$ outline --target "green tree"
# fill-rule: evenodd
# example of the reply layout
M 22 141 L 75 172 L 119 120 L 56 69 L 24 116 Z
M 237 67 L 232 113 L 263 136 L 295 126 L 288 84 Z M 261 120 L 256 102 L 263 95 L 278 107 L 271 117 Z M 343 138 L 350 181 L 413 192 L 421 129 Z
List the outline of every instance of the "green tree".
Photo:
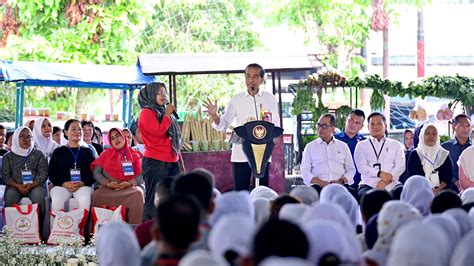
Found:
M 110 64 L 134 64 L 136 60 L 137 33 L 144 29 L 153 12 L 153 5 L 144 0 L 49 0 L 26 1 L 22 0 L 10 0 L 2 6 L 4 12 L 2 32 L 3 36 L 0 57 L 5 60 L 17 60 L 51 62 Z M 95 95 L 105 95 L 104 91 L 96 90 L 83 90 L 60 89 L 53 90 L 29 89 L 25 102 L 25 106 L 40 107 L 49 107 L 53 109 L 78 113 L 84 109 L 98 111 L 103 107 L 90 102 L 90 96 L 93 100 Z M 14 96 L 11 101 L 5 104 L 9 107 L 3 111 L 10 115 L 14 105 Z M 11 96 L 14 90 L 9 90 Z
M 228 0 L 216 1 L 191 1 L 179 0 L 177 1 L 162 1 L 157 5 L 155 15 L 140 38 L 141 44 L 138 50 L 142 53 L 191 53 L 252 51 L 262 46 L 258 34 L 253 28 L 250 15 L 252 8 L 247 0 L 232 1 Z M 177 94 L 179 109 L 183 111 L 183 107 L 191 110 L 201 106 L 202 101 L 208 97 L 212 99 L 218 99 L 221 104 L 226 104 L 235 93 L 242 90 L 244 86 L 244 80 L 243 75 L 231 74 L 227 75 L 186 75 L 177 77 Z
M 322 61 L 326 64 L 335 67 L 347 76 L 352 76 L 360 73 L 360 66 L 365 64 L 365 60 L 358 55 L 359 50 L 364 44 L 366 38 L 368 37 L 370 28 L 370 15 L 367 11 L 373 1 L 365 0 L 342 1 L 332 0 L 306 0 L 296 1 L 287 0 L 285 1 L 274 1 L 278 3 L 268 4 L 273 7 L 268 18 L 268 23 L 280 23 L 289 25 L 304 30 L 307 35 L 307 42 L 310 47 L 314 49 L 320 49 L 319 53 L 323 54 Z

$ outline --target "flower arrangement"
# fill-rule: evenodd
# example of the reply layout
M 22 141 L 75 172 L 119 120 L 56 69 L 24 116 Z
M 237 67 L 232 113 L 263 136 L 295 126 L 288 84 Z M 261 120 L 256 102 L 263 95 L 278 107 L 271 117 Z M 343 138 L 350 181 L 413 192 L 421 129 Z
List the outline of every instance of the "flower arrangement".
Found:
M 84 245 L 84 237 L 77 237 L 72 241 L 68 241 L 68 244 L 62 244 L 54 247 L 48 246 L 43 243 L 36 245 L 25 245 L 13 236 L 11 231 L 5 226 L 2 230 L 2 235 L 0 238 L 0 265 L 52 265 L 61 266 L 65 265 L 70 266 L 93 266 L 97 265 L 97 258 L 95 254 L 95 241 L 93 238 L 90 245 Z

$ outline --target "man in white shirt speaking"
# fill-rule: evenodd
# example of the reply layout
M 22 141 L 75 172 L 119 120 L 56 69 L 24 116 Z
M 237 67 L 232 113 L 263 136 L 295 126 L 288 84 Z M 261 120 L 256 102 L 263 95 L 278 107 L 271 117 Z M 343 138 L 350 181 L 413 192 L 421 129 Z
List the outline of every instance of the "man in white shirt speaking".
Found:
M 217 100 L 213 102 L 208 99 L 204 104 L 204 106 L 213 121 L 212 126 L 217 130 L 224 131 L 231 126 L 235 127 L 243 125 L 247 122 L 257 120 L 261 120 L 260 114 L 265 114 L 264 120 L 272 123 L 276 126 L 280 127 L 280 120 L 277 101 L 274 95 L 261 89 L 261 86 L 265 79 L 265 71 L 263 67 L 258 64 L 254 63 L 247 66 L 245 70 L 245 81 L 247 90 L 237 94 L 232 98 L 224 113 L 221 117 L 217 114 Z M 250 190 L 250 183 L 251 169 L 244 154 L 241 143 L 236 139 L 232 146 L 232 150 L 231 161 L 233 165 L 234 190 Z M 266 168 L 264 177 L 260 179 L 260 185 L 268 186 L 269 168 L 270 162 Z
M 400 142 L 385 137 L 387 128 L 385 116 L 378 112 L 372 112 L 367 119 L 370 136 L 366 140 L 359 142 L 355 149 L 354 160 L 358 170 L 361 174 L 361 181 L 358 193 L 360 198 L 368 191 L 375 188 L 380 189 L 384 189 L 390 192 L 395 196 L 399 195 L 402 188 L 401 184 L 398 180 L 405 169 L 405 160 L 403 148 Z
M 318 121 L 317 125 L 317 130 L 319 137 L 307 144 L 304 150 L 301 165 L 301 173 L 305 183 L 312 186 L 319 191 L 330 183 L 338 183 L 344 185 L 353 194 L 356 192 L 348 186 L 354 182 L 353 178 L 356 172 L 355 168 L 349 148 L 346 143 L 336 139 L 333 136 L 336 124 L 336 119 L 334 115 L 329 113 L 321 116 Z

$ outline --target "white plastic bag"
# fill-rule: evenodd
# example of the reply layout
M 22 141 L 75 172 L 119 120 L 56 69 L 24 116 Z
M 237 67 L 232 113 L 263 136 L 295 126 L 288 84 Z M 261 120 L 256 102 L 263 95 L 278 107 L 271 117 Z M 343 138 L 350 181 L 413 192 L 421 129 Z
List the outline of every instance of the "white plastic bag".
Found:
M 67 212 L 61 211 L 51 211 L 52 226 L 50 235 L 48 239 L 47 244 L 54 245 L 71 243 L 75 241 L 74 237 L 83 236 L 88 212 L 86 209 L 78 209 L 71 211 Z
M 11 230 L 14 237 L 20 240 L 26 244 L 35 244 L 41 241 L 39 221 L 39 204 L 19 205 L 15 204 L 11 207 L 4 208 L 5 224 Z
M 112 222 L 124 222 L 126 219 L 126 210 L 125 206 L 121 205 L 120 205 L 116 207 L 111 207 L 107 208 L 106 206 L 103 206 L 103 208 L 97 207 L 93 207 L 92 211 L 93 227 L 93 232 L 91 232 L 95 234 L 97 232 L 99 225 L 106 224 Z

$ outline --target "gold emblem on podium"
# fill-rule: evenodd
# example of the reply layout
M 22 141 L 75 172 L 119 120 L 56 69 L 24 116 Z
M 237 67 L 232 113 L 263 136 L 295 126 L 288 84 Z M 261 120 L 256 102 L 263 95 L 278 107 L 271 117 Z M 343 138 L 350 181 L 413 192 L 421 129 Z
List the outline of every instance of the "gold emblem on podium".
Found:
M 260 140 L 261 139 L 265 138 L 267 131 L 265 127 L 261 125 L 258 125 L 254 127 L 252 131 L 255 138 Z

